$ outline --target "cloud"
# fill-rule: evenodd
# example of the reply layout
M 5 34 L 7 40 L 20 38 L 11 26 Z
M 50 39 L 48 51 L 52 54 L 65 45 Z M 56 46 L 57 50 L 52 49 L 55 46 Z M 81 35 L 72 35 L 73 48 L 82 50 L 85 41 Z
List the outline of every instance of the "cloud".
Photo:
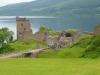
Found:
M 4 6 L 10 4 L 18 3 L 23 2 L 29 2 L 34 0 L 0 0 L 0 6 Z

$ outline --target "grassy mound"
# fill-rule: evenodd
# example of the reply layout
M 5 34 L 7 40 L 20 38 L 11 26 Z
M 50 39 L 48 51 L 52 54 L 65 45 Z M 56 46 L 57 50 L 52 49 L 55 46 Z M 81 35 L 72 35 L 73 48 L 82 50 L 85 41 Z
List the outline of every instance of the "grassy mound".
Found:
M 11 43 L 8 45 L 6 45 L 0 49 L 0 53 L 15 52 L 13 51 L 19 52 L 17 51 L 27 50 L 34 49 L 38 47 L 41 48 L 45 48 L 47 46 L 43 43 L 35 40 L 29 40 L 27 41 L 15 41 Z

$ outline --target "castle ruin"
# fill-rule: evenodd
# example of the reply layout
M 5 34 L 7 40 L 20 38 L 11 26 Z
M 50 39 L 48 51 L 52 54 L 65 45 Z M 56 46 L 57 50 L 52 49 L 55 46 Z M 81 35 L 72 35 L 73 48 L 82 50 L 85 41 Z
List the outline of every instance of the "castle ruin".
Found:
M 46 32 L 36 32 L 34 35 L 32 32 L 30 21 L 28 19 L 24 18 L 17 17 L 16 19 L 17 27 L 17 40 L 27 40 L 32 39 L 46 43 L 48 46 L 48 47 L 55 48 L 60 48 L 70 46 L 70 45 L 78 40 L 80 36 L 80 32 L 79 31 L 69 32 L 65 31 L 56 35 L 50 35 L 48 31 Z
M 28 19 L 24 18 L 17 17 L 16 19 L 17 27 L 17 40 L 23 40 L 32 39 L 33 37 L 33 35 L 30 22 Z

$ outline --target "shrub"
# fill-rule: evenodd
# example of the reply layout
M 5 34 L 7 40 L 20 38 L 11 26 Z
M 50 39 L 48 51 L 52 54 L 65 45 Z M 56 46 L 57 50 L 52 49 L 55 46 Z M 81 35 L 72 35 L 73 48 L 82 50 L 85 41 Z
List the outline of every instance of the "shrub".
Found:
M 91 41 L 91 42 L 83 55 L 83 57 L 85 57 L 96 58 L 100 56 L 100 36 L 99 35 L 94 37 L 93 38 Z

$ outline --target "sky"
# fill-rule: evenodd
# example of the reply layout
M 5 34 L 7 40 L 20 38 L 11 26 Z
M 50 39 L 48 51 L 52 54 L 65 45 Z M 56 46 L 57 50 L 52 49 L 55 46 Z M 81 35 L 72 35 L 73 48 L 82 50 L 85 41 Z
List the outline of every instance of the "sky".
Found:
M 34 0 L 0 0 L 0 7 L 3 6 L 10 4 L 13 4 L 23 2 L 29 2 Z

